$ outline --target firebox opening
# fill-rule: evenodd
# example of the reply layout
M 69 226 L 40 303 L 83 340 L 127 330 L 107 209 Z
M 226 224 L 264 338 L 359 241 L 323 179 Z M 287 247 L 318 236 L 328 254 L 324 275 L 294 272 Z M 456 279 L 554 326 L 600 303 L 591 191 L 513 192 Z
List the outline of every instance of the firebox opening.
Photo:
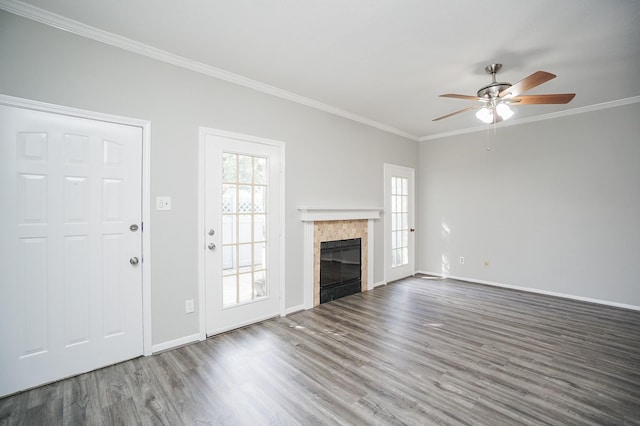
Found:
M 361 238 L 355 238 L 353 239 L 321 242 L 320 253 L 320 303 L 323 303 L 360 292 L 361 290 L 361 268 L 362 264 L 361 249 Z

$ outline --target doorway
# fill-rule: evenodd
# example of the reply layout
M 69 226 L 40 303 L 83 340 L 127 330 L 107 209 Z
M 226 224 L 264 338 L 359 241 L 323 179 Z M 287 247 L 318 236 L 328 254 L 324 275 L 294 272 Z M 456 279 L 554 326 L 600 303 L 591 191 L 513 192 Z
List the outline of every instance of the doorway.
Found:
M 7 201 L 0 216 L 0 226 L 3 237 L 0 242 L 2 285 L 0 289 L 0 321 L 12 327 L 3 327 L 0 336 L 3 343 L 0 353 L 0 396 L 150 353 L 150 337 L 146 332 L 150 319 L 145 307 L 148 279 L 142 260 L 148 261 L 148 239 L 141 231 L 147 212 L 143 208 L 143 190 L 148 182 L 142 178 L 149 124 L 145 122 L 3 96 L 0 100 L 0 157 L 2 173 L 0 196 Z
M 207 336 L 223 332 L 284 314 L 284 222 L 283 209 L 284 193 L 284 145 L 279 142 L 243 135 L 202 128 L 200 140 L 202 159 L 202 179 L 203 215 L 201 230 L 203 273 L 201 287 L 204 291 L 204 323 Z
M 390 164 L 384 164 L 384 190 L 385 204 L 384 219 L 385 237 L 384 268 L 385 282 L 390 282 L 415 274 L 415 232 L 414 221 L 415 215 L 414 211 L 415 201 L 415 170 L 411 168 Z

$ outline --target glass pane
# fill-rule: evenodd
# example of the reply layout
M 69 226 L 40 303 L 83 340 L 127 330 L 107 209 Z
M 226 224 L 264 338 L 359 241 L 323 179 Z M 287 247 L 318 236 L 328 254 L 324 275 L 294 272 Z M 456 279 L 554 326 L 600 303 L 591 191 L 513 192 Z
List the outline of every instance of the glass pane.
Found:
M 393 231 L 391 235 L 391 246 L 392 250 L 395 250 L 397 247 L 397 240 L 396 236 L 397 232 L 395 231 Z
M 254 201 L 253 199 L 254 212 L 259 213 L 264 213 L 266 210 L 266 186 L 255 186 L 254 189 Z
M 231 213 L 236 213 L 236 192 L 237 185 L 230 185 L 226 184 L 228 185 L 223 185 L 222 192 L 222 214 Z
M 408 264 L 408 247 L 407 249 L 406 247 L 402 249 L 402 265 L 404 265 Z
M 267 182 L 266 178 L 267 174 L 267 169 L 266 158 L 258 157 L 254 157 L 254 184 L 266 184 Z
M 253 170 L 252 157 L 243 155 L 238 155 L 239 174 L 238 178 L 239 177 L 238 181 L 241 183 L 252 183 Z
M 252 241 L 252 215 L 238 215 L 238 243 L 247 243 Z
M 402 200 L 402 211 L 404 212 L 408 212 L 408 197 L 403 197 Z
M 267 296 L 266 274 L 265 271 L 260 271 L 255 273 L 254 274 L 254 298 L 257 298 Z
M 222 163 L 223 173 L 223 182 L 237 182 L 237 155 L 228 153 L 223 153 Z
M 252 210 L 252 191 L 250 186 L 238 186 L 238 213 L 250 213 Z
M 236 283 L 237 275 L 233 275 L 229 276 L 223 277 L 223 307 L 233 305 L 237 303 L 237 288 Z
M 230 246 L 223 246 L 223 275 L 237 274 L 237 270 L 236 246 L 232 245 Z
M 252 273 L 242 274 L 238 275 L 238 303 L 241 303 L 251 301 L 253 293 L 252 288 Z
M 222 220 L 222 240 L 223 244 L 232 244 L 236 242 L 237 228 L 236 219 L 237 221 L 237 215 L 223 215 Z
M 408 194 L 408 179 L 404 178 L 402 178 L 401 181 L 402 185 L 401 194 L 407 196 Z
M 254 246 L 254 259 L 253 266 L 255 270 L 262 269 L 266 267 L 266 243 L 255 243 Z
M 242 244 L 238 246 L 238 255 L 239 259 L 238 260 L 239 272 L 247 272 L 251 270 L 252 258 L 252 244 Z
M 400 229 L 404 229 L 404 230 L 408 229 L 408 213 L 402 213 L 401 216 L 401 224 Z
M 267 265 L 267 247 L 268 169 L 268 159 L 264 157 L 253 157 L 248 155 L 224 153 L 223 158 L 222 230 L 223 284 L 223 305 L 227 307 L 240 303 L 245 303 L 267 295 L 266 271 Z
M 408 247 L 408 238 L 409 234 L 408 230 L 404 230 L 403 232 L 402 230 L 402 239 L 401 243 L 402 247 Z
M 253 216 L 254 223 L 253 227 L 254 231 L 254 236 L 253 238 L 254 242 L 266 241 L 266 216 L 257 214 Z

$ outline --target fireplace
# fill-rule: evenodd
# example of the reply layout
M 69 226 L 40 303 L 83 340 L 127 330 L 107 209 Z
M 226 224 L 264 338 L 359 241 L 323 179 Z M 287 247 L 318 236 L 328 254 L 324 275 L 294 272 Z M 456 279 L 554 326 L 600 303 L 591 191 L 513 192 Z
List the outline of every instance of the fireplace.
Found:
M 374 288 L 373 276 L 374 240 L 374 224 L 380 217 L 382 209 L 372 208 L 343 208 L 319 208 L 299 207 L 302 222 L 304 222 L 304 242 L 303 246 L 304 268 L 304 305 L 296 308 L 309 309 L 320 304 L 320 281 L 321 249 L 322 243 L 332 241 L 360 239 L 360 254 L 361 263 L 360 268 L 361 274 L 359 291 L 365 292 Z
M 321 242 L 320 253 L 320 303 L 324 303 L 330 301 L 353 294 L 361 292 L 362 266 L 362 249 L 361 238 L 354 238 L 342 240 Z

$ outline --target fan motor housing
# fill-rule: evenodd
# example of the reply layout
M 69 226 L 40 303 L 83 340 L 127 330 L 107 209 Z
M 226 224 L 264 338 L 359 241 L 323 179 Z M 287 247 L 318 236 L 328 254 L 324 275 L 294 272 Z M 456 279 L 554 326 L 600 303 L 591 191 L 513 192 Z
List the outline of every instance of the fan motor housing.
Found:
M 478 90 L 477 95 L 479 97 L 490 98 L 494 98 L 498 97 L 499 93 L 508 88 L 512 86 L 510 83 L 504 82 L 494 82 L 486 86 L 485 86 Z

